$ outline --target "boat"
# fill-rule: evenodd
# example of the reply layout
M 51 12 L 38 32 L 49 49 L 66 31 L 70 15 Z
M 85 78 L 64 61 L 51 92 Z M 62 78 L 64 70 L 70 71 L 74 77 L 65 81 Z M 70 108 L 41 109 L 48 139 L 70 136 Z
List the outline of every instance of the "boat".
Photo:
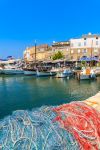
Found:
M 94 70 L 95 74 L 97 75 L 95 76 L 100 76 L 100 67 L 96 67 Z
M 57 72 L 57 73 L 56 77 L 59 78 L 64 78 L 69 77 L 73 75 L 72 71 L 67 69 L 62 70 L 64 71 Z
M 0 74 L 4 73 L 3 72 L 3 68 L 1 66 L 0 68 Z
M 40 71 L 38 69 L 36 73 L 38 77 L 46 76 L 50 76 L 50 72 L 48 71 Z
M 93 69 L 88 68 L 86 69 L 85 69 L 78 73 L 77 76 L 78 80 L 89 80 L 92 79 L 90 80 L 96 79 L 96 75 Z
M 9 75 L 13 75 L 16 74 L 14 75 L 23 74 L 23 70 L 19 69 L 4 69 L 3 72 L 4 74 Z
M 39 68 L 38 68 L 36 73 L 38 77 L 42 77 L 45 76 L 43 77 L 48 76 L 55 76 L 56 74 L 56 72 L 51 70 L 51 67 L 44 66 Z
M 50 71 L 50 76 L 54 76 L 58 73 L 52 71 Z
M 24 71 L 24 75 L 31 76 L 32 75 L 36 75 L 36 70 L 34 69 L 23 69 Z
M 15 75 L 19 74 L 23 74 L 24 73 L 22 68 L 17 67 L 16 65 L 12 65 L 8 64 L 9 65 L 5 65 L 3 71 L 2 69 L 2 73 L 8 75 L 12 75 L 17 74 Z

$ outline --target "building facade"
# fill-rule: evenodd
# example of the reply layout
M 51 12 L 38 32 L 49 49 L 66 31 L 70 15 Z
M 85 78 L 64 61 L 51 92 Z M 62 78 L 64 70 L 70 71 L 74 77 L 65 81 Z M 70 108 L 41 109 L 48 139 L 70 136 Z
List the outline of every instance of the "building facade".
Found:
M 55 42 L 51 45 L 53 46 L 48 46 L 47 44 L 36 46 L 36 60 L 39 61 L 52 61 L 52 56 L 59 51 L 64 55 L 64 59 L 67 61 L 78 61 L 83 57 L 99 57 L 100 59 L 100 35 L 96 34 L 92 34 L 90 33 L 86 35 L 81 35 L 83 36 L 79 38 L 75 38 L 68 40 L 70 41 L 56 42 Z M 34 61 L 35 59 L 35 46 L 33 47 L 27 48 L 24 52 L 24 60 L 28 62 Z
M 51 48 L 46 44 L 42 45 L 40 45 L 35 47 L 35 46 L 27 48 L 26 47 L 26 51 L 25 49 L 23 56 L 24 54 L 24 60 L 27 62 L 34 62 L 35 60 L 38 61 L 44 61 L 50 59 L 51 53 Z
M 52 45 L 52 55 L 53 55 L 59 51 L 64 55 L 64 59 L 69 60 L 70 60 L 70 42 L 68 41 L 64 41 L 60 42 L 54 42 Z
M 94 34 L 88 33 L 90 34 L 84 35 L 80 38 L 72 39 L 70 39 L 70 51 L 71 59 L 74 60 L 80 60 L 80 58 L 84 57 L 82 56 L 91 57 L 95 57 L 93 56 L 98 57 L 100 57 L 100 35 Z

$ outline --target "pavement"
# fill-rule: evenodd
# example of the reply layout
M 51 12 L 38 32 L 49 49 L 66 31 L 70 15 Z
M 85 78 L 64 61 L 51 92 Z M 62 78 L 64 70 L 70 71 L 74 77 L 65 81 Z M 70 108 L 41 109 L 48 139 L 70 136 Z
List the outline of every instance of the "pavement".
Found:
M 84 101 L 85 103 L 91 106 L 100 112 L 100 90 L 96 95 L 89 98 Z

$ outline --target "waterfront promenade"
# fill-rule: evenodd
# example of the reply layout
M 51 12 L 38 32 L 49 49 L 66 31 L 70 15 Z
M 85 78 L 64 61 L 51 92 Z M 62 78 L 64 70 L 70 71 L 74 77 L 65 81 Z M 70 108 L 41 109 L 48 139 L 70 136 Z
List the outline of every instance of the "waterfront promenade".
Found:
M 99 91 L 96 95 L 89 98 L 84 101 L 85 103 L 91 106 L 100 112 L 100 93 Z

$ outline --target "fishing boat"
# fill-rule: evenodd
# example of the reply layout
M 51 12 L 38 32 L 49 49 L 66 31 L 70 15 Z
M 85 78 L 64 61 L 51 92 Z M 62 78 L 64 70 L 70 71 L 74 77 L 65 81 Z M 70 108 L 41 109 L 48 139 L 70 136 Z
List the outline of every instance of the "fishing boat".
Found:
M 21 69 L 5 69 L 4 68 L 3 73 L 9 75 L 13 75 L 16 74 L 14 75 L 23 74 L 23 70 Z
M 48 76 L 55 76 L 56 74 L 56 72 L 51 70 L 51 67 L 44 66 L 39 68 L 38 68 L 36 73 L 38 77 L 42 77 L 45 76 L 43 77 Z
M 56 72 L 44 71 L 38 71 L 37 69 L 37 76 L 40 77 L 53 76 L 57 75 L 56 74 Z
M 36 75 L 36 70 L 34 69 L 24 69 L 24 75 L 31 76 L 32 75 Z
M 57 72 L 57 73 L 56 77 L 59 78 L 64 78 L 72 76 L 72 74 L 73 74 L 71 70 L 64 69 L 63 71 Z
M 94 70 L 95 74 L 97 75 L 95 76 L 100 76 L 100 67 L 96 67 Z
M 0 68 L 0 74 L 2 74 L 2 70 Z
M 15 75 L 19 74 L 23 74 L 23 69 L 15 65 L 13 65 L 7 64 L 7 66 L 6 64 L 2 70 L 2 73 L 8 75 L 12 75 L 17 74 Z
M 96 75 L 93 69 L 88 68 L 86 69 L 85 69 L 78 73 L 77 76 L 78 80 L 85 80 L 96 79 Z
M 38 69 L 36 73 L 38 77 L 45 76 L 50 76 L 50 72 L 48 71 L 40 71 Z

